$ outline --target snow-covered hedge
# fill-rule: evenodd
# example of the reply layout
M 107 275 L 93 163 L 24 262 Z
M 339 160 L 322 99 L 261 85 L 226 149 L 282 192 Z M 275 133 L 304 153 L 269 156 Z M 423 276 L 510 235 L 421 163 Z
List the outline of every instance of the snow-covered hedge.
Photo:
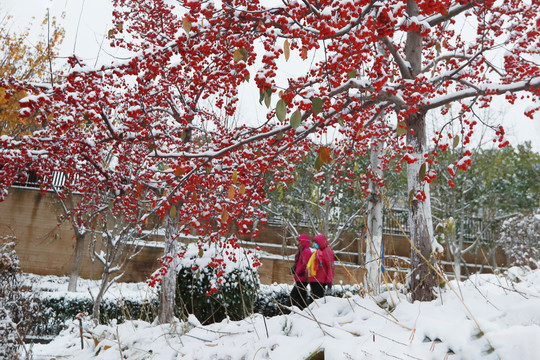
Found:
M 79 313 L 88 314 L 92 314 L 93 302 L 90 296 L 67 296 L 64 294 L 60 296 L 55 296 L 51 294 L 41 294 L 40 301 L 41 312 L 35 318 L 36 322 L 32 330 L 32 335 L 41 338 L 45 338 L 58 335 L 64 327 L 66 322 L 73 320 Z M 109 324 L 114 320 L 118 323 L 122 323 L 127 320 L 141 320 L 152 322 L 156 313 L 157 305 L 157 299 L 150 301 L 146 299 L 132 300 L 134 299 L 123 299 L 120 301 L 108 298 L 101 303 L 100 323 Z
M 254 302 L 260 285 L 259 277 L 256 268 L 260 263 L 256 255 L 230 242 L 212 242 L 204 244 L 189 244 L 184 248 L 177 268 L 176 315 L 185 319 L 189 314 L 193 314 L 203 323 L 211 323 L 220 321 L 227 317 L 233 320 L 240 320 L 253 313 Z

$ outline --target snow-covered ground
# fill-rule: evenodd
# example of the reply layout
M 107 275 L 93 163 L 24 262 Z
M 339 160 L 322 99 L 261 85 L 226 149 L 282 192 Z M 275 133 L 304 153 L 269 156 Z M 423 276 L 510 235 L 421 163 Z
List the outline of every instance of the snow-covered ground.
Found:
M 84 347 L 82 351 L 78 323 L 74 320 L 52 343 L 32 345 L 34 359 L 168 359 L 254 359 L 305 359 L 315 352 L 324 352 L 324 359 L 510 359 L 529 360 L 540 359 L 540 272 L 512 268 L 504 276 L 478 275 L 462 283 L 451 282 L 441 290 L 439 298 L 435 301 L 410 303 L 405 296 L 394 291 L 386 292 L 377 299 L 355 295 L 348 298 L 327 297 L 317 301 L 303 311 L 294 311 L 290 314 L 268 318 L 256 314 L 241 321 L 229 321 L 203 326 L 193 316 L 187 321 L 162 326 L 139 321 L 132 321 L 120 324 L 94 326 L 86 318 L 83 323 Z M 124 284 L 112 292 L 111 296 L 135 297 L 147 293 L 143 285 Z M 92 283 L 84 283 L 81 288 L 90 287 Z

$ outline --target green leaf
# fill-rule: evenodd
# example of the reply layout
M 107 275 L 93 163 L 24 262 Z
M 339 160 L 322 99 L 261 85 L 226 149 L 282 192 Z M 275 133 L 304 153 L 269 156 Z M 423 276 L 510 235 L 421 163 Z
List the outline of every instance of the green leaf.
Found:
M 321 156 L 318 156 L 315 162 L 315 167 L 317 170 L 318 171 L 320 170 L 323 164 L 323 162 L 320 157 Z
M 420 182 L 424 181 L 426 170 L 426 163 L 423 163 L 420 168 L 418 178 Z
M 459 144 L 460 140 L 459 135 L 455 135 L 453 141 L 453 148 L 456 148 Z
M 317 97 L 316 97 L 312 99 L 312 110 L 314 114 L 315 115 L 319 114 L 322 110 L 323 102 L 323 100 Z
M 400 136 L 406 134 L 407 130 L 406 122 L 404 121 L 400 121 L 396 129 L 397 135 Z
M 337 120 L 340 126 L 343 127 L 345 126 L 345 120 L 343 116 L 342 116 L 337 119 L 339 120 Z
M 290 119 L 290 123 L 292 128 L 294 129 L 298 128 L 301 123 L 302 117 L 301 112 L 298 110 L 296 110 L 292 115 Z
M 347 74 L 347 78 L 349 79 L 356 78 L 357 74 L 357 73 L 356 69 L 355 69 L 351 71 Z
M 269 108 L 271 103 L 271 99 L 272 93 L 271 89 L 270 89 L 266 91 L 264 95 L 264 101 L 267 108 Z
M 276 105 L 276 115 L 279 121 L 283 122 L 285 119 L 287 111 L 287 107 L 285 102 L 283 99 L 279 99 Z
M 240 51 L 243 56 L 243 59 L 246 63 L 248 59 L 248 53 L 246 49 L 245 48 L 241 48 Z

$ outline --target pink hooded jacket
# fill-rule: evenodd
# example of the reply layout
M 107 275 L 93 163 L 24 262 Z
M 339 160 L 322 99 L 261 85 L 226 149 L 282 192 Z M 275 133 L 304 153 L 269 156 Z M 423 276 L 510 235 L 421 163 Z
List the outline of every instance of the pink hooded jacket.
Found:
M 309 282 L 318 282 L 324 284 L 330 284 L 333 282 L 335 265 L 334 264 L 334 254 L 333 250 L 328 247 L 328 243 L 326 238 L 323 234 L 318 234 L 312 240 L 319 245 L 319 249 L 316 252 L 316 259 L 314 259 L 318 262 L 316 265 L 317 271 L 315 276 L 309 276 Z
M 294 280 L 297 281 L 307 282 L 307 264 L 310 258 L 312 253 L 310 247 L 310 237 L 305 234 L 301 234 L 298 238 L 298 249 L 296 253 L 295 258 L 296 269 L 294 275 Z

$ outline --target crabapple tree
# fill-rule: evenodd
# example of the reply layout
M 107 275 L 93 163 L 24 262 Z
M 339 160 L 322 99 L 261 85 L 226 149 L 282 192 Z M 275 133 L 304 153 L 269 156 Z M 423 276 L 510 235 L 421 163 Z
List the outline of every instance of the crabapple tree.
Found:
M 344 154 L 366 153 L 372 140 L 384 141 L 394 149 L 388 156 L 402 155 L 400 164 L 407 167 L 412 250 L 410 286 L 413 300 L 431 300 L 437 279 L 432 254 L 434 247 L 428 182 L 437 176 L 430 166 L 436 159 L 436 153 L 427 151 L 426 112 L 447 110 L 453 104 L 461 109 L 457 120 L 464 128 L 460 141 L 467 145 L 477 124 L 467 115 L 474 106 L 489 106 L 495 95 L 504 95 L 512 104 L 522 91 L 537 101 L 540 76 L 535 57 L 539 53 L 537 16 L 540 6 L 537 1 L 453 0 L 311 0 L 274 2 L 245 0 L 205 1 L 115 0 L 114 25 L 108 35 L 112 46 L 123 48 L 130 54 L 127 59 L 94 69 L 75 55 L 68 60 L 71 67 L 61 83 L 46 88 L 10 79 L 0 79 L 14 89 L 23 88 L 30 95 L 22 100 L 22 117 L 38 111 L 43 130 L 17 141 L 7 136 L 0 138 L 0 179 L 5 190 L 20 174 L 34 169 L 43 180 L 44 190 L 53 170 L 68 173 L 65 189 L 89 193 L 99 186 L 117 194 L 111 206 L 129 217 L 143 193 L 151 212 L 172 218 L 180 230 L 215 240 L 228 234 L 233 221 L 241 232 L 249 232 L 262 204 L 266 202 L 262 174 L 271 173 L 275 180 L 270 189 L 280 182 L 292 180 L 291 170 L 307 151 L 308 136 L 315 138 L 332 128 L 339 129 L 338 144 Z M 260 123 L 231 125 L 227 119 L 235 114 L 239 98 L 239 86 L 252 78 L 262 101 L 272 109 Z M 282 60 L 304 59 L 304 70 L 282 73 Z M 434 137 L 440 152 L 453 141 L 442 129 Z M 502 127 L 495 130 L 495 141 L 507 145 Z M 495 61 L 490 54 L 503 48 L 501 58 Z M 473 27 L 472 31 L 461 31 L 465 23 Z M 163 263 L 171 262 L 174 255 L 168 254 Z M 526 112 L 531 117 L 535 107 Z

